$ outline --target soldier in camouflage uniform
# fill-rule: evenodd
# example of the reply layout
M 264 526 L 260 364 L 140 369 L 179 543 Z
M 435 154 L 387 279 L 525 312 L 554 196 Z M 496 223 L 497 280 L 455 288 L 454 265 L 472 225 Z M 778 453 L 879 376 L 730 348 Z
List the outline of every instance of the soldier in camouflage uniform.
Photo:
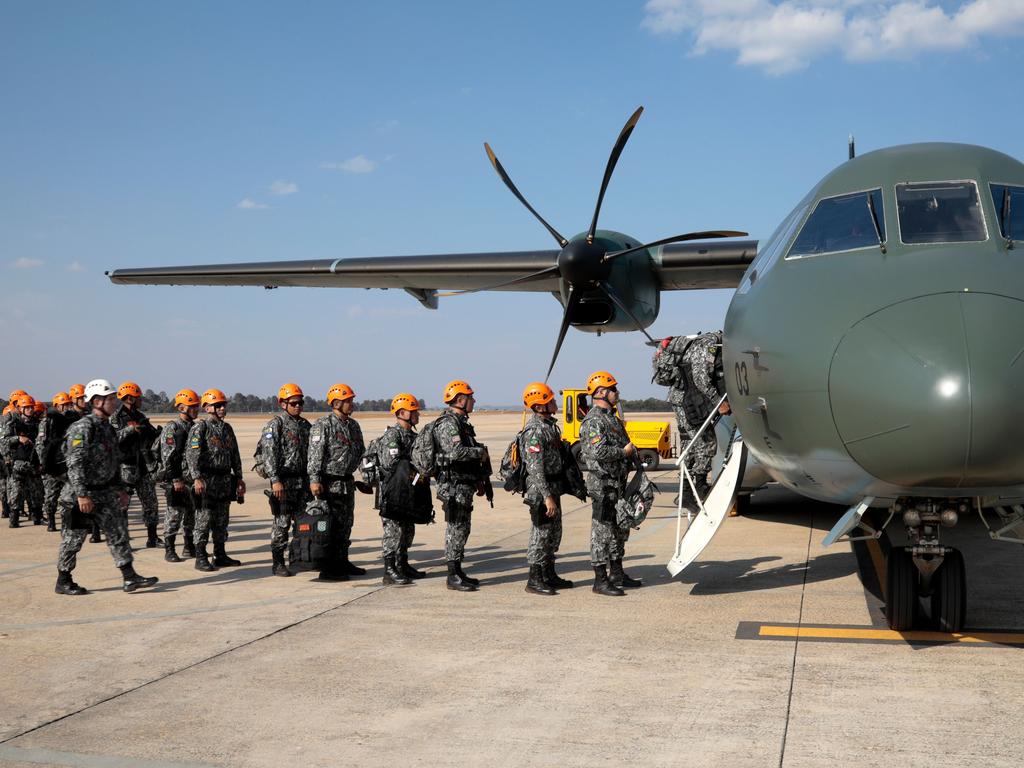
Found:
M 393 398 L 390 409 L 396 420 L 376 442 L 375 460 L 382 489 L 400 460 L 412 461 L 412 449 L 418 434 L 415 429 L 420 417 L 419 399 L 408 393 L 400 393 Z M 416 523 L 409 519 L 393 519 L 384 515 L 388 514 L 382 499 L 381 510 L 383 528 L 382 543 L 382 553 L 385 564 L 384 584 L 406 585 L 417 579 L 425 577 L 426 573 L 413 568 L 408 562 L 408 551 L 414 540 Z M 421 477 L 420 482 L 429 483 L 429 478 Z
M 67 390 L 72 401 L 73 407 L 69 413 L 75 420 L 80 419 L 89 414 L 91 410 L 85 400 L 85 385 L 78 383 L 71 385 Z M 101 543 L 102 539 L 98 521 L 93 516 L 91 536 L 88 540 L 91 543 Z
M 476 441 L 475 431 L 468 418 L 475 405 L 474 391 L 465 381 L 455 380 L 446 385 L 443 398 L 448 407 L 430 427 L 437 457 L 438 471 L 437 497 L 442 503 L 446 519 L 445 554 L 448 570 L 447 588 L 456 591 L 476 591 L 480 581 L 466 575 L 461 564 L 470 533 L 474 494 L 483 495 L 486 476 L 485 466 L 489 461 L 488 449 Z
M 573 587 L 572 582 L 558 577 L 554 569 L 554 562 L 562 537 L 561 497 L 566 489 L 561 430 L 554 417 L 557 412 L 557 404 L 554 393 L 545 383 L 535 382 L 527 385 L 523 393 L 524 405 L 532 411 L 532 416 L 518 436 L 518 450 L 525 474 L 524 502 L 529 507 L 532 525 L 527 552 L 529 575 L 526 591 L 538 594 L 553 595 L 556 589 Z
M 44 416 L 40 423 L 36 445 L 36 450 L 43 472 L 44 502 L 43 506 L 47 521 L 47 531 L 56 531 L 56 513 L 59 497 L 66 479 L 66 467 L 61 449 L 64 436 L 71 423 L 77 419 L 69 393 L 61 392 L 55 395 L 52 402 L 53 406 Z
M 54 592 L 67 595 L 80 595 L 88 592 L 73 581 L 72 572 L 90 524 L 82 517 L 96 516 L 107 537 L 107 542 L 115 563 L 122 573 L 124 591 L 129 592 L 158 583 L 156 577 L 145 578 L 136 573 L 118 498 L 124 491 L 120 485 L 118 439 L 109 419 L 117 407 L 116 392 L 107 380 L 92 380 L 85 388 L 85 396 L 92 410 L 90 414 L 74 422 L 66 434 L 64 452 L 67 464 L 68 479 L 61 496 L 63 527 L 58 559 L 58 576 Z
M 239 561 L 228 556 L 225 547 L 228 531 L 230 501 L 244 499 L 245 487 L 238 444 L 232 428 L 225 420 L 227 408 L 227 396 L 219 389 L 210 389 L 202 394 L 201 403 L 210 418 L 194 422 L 189 433 L 185 458 L 189 475 L 193 480 L 195 498 L 198 503 L 194 536 L 196 556 L 195 569 L 202 571 L 213 571 L 220 567 L 242 565 Z M 214 546 L 214 561 L 210 564 L 206 548 L 212 531 Z
M 315 421 L 310 430 L 307 469 L 312 496 L 326 500 L 332 516 L 330 535 L 331 541 L 329 563 L 318 575 L 321 580 L 347 581 L 350 576 L 366 574 L 366 570 L 351 563 L 349 556 L 352 528 L 354 523 L 355 489 L 353 473 L 358 466 L 365 452 L 365 445 L 360 425 L 351 416 L 355 403 L 355 393 L 347 384 L 337 383 L 328 390 L 326 398 L 333 412 Z
M 12 529 L 20 527 L 19 519 L 23 506 L 27 503 L 34 524 L 41 525 L 43 518 L 43 498 L 40 476 L 39 460 L 34 447 L 38 434 L 38 422 L 35 415 L 35 400 L 30 395 L 22 394 L 15 401 L 15 408 L 4 423 L 0 443 L 0 451 L 9 469 L 7 484 L 7 494 L 10 518 L 9 525 Z
M 622 586 L 640 586 L 640 582 L 625 575 L 622 569 L 622 560 L 629 529 L 621 529 L 617 522 L 616 505 L 624 490 L 629 470 L 635 460 L 636 452 L 616 411 L 619 396 L 616 379 L 607 372 L 600 371 L 592 374 L 587 381 L 587 390 L 593 400 L 593 405 L 580 425 L 581 457 L 589 470 L 586 480 L 587 490 L 592 500 L 591 560 L 595 574 L 594 593 L 611 596 L 623 596 Z
M 264 427 L 260 443 L 264 475 L 271 481 L 270 505 L 273 516 L 271 547 L 274 575 L 286 577 L 292 575 L 285 563 L 285 553 L 294 516 L 304 509 L 309 494 L 307 470 L 310 422 L 301 416 L 304 404 L 303 392 L 297 384 L 287 383 L 278 390 L 278 401 L 283 412 L 270 420 Z
M 164 527 L 165 560 L 169 562 L 182 562 L 175 549 L 177 532 L 183 528 L 183 556 L 196 557 L 193 534 L 196 512 L 192 491 L 188 486 L 190 479 L 185 459 L 185 454 L 189 433 L 199 411 L 200 399 L 197 393 L 190 389 L 183 389 L 175 394 L 174 405 L 179 417 L 168 422 L 163 426 L 160 436 L 160 457 L 158 473 L 166 499 Z
M 0 512 L 0 518 L 6 519 L 10 517 L 9 507 L 7 497 L 7 485 L 8 469 L 6 461 L 0 449 L 0 507 L 2 507 L 2 512 Z M 7 402 L 0 417 L 0 436 L 4 433 L 7 421 L 14 409 L 13 403 Z
M 143 521 L 147 530 L 146 548 L 154 548 L 165 545 L 157 536 L 158 510 L 154 478 L 150 472 L 146 461 L 151 445 L 159 433 L 142 411 L 137 408 L 142 396 L 141 388 L 135 382 L 123 382 L 118 389 L 118 397 L 123 404 L 111 418 L 111 424 L 117 432 L 120 446 L 122 464 L 120 468 L 121 478 L 129 497 L 137 491 L 141 503 Z M 127 525 L 127 503 L 122 511 Z

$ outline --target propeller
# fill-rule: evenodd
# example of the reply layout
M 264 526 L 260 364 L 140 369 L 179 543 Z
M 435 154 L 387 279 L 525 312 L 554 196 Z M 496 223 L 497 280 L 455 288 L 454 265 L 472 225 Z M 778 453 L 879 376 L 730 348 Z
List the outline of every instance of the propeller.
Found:
M 490 162 L 505 185 L 524 206 L 545 228 L 558 243 L 561 250 L 554 265 L 536 272 L 483 287 L 437 294 L 440 296 L 455 296 L 509 287 L 554 274 L 567 285 L 563 317 L 545 380 L 550 377 L 567 333 L 574 311 L 580 302 L 584 291 L 600 291 L 643 332 L 651 344 L 657 343 L 646 330 L 643 324 L 612 287 L 609 281 L 612 260 L 664 244 L 694 240 L 746 236 L 746 232 L 723 230 L 702 231 L 683 234 L 616 251 L 609 251 L 595 240 L 600 212 L 609 183 L 618 161 L 643 111 L 642 105 L 628 119 L 619 134 L 608 159 L 591 222 L 587 232 L 570 240 L 565 238 L 536 211 L 514 184 L 489 144 L 485 142 L 484 146 Z

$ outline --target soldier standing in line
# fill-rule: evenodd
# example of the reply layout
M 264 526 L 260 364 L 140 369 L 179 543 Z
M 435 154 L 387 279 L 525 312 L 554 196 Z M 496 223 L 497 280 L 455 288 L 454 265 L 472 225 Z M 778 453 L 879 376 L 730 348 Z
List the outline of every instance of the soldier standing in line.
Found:
M 468 419 L 475 406 L 474 391 L 466 381 L 455 380 L 448 383 L 442 396 L 447 407 L 430 427 L 437 457 L 438 469 L 437 497 L 442 503 L 446 519 L 445 555 L 448 571 L 447 588 L 456 591 L 474 591 L 478 589 L 479 580 L 468 576 L 462 569 L 462 561 L 470 533 L 474 494 L 484 495 L 485 467 L 490 458 L 486 447 L 476 441 L 474 429 Z
M 146 548 L 154 548 L 165 545 L 157 536 L 158 510 L 154 479 L 149 470 L 145 459 L 152 443 L 159 433 L 142 411 L 137 408 L 142 396 L 142 391 L 138 384 L 129 381 L 121 384 L 117 393 L 122 405 L 110 420 L 118 435 L 122 462 L 120 470 L 122 481 L 128 492 L 129 500 L 134 491 L 138 493 L 142 508 L 142 517 L 147 530 Z M 127 503 L 122 511 L 127 528 Z
M 10 518 L 10 509 L 8 499 L 7 484 L 10 473 L 10 468 L 2 447 L 0 447 L 0 501 L 2 501 L 2 519 Z M 14 390 L 9 394 L 8 402 L 0 416 L 0 438 L 4 435 L 8 421 L 17 410 L 16 401 L 19 397 L 27 393 L 23 390 Z
M 332 515 L 331 533 L 332 547 L 331 564 L 319 574 L 321 579 L 343 581 L 354 575 L 366 575 L 365 569 L 356 566 L 350 562 L 351 531 L 354 521 L 355 490 L 353 473 L 359 465 L 365 451 L 364 439 L 358 422 L 352 418 L 355 393 L 347 384 L 339 383 L 329 388 L 326 399 L 333 412 L 315 421 L 310 430 L 307 469 L 312 496 L 326 499 Z
M 85 400 L 85 385 L 77 383 L 69 387 L 68 392 L 74 407 L 69 413 L 77 419 L 82 418 L 92 412 Z M 92 520 L 92 528 L 91 535 L 88 539 L 90 543 L 101 543 L 102 539 L 98 520 L 94 517 Z
M 67 413 L 74 409 L 69 393 L 59 392 L 53 398 L 52 407 L 44 416 L 40 423 L 36 445 L 36 450 L 43 473 L 44 499 L 43 506 L 47 521 L 47 531 L 56 531 L 56 512 L 61 491 L 66 480 L 66 465 L 61 448 L 65 434 L 70 425 L 77 417 Z
M 183 556 L 196 557 L 193 536 L 196 514 L 192 490 L 187 486 L 188 476 L 185 455 L 189 432 L 198 414 L 201 399 L 192 389 L 183 389 L 175 394 L 174 405 L 179 417 L 168 422 L 163 426 L 160 436 L 160 457 L 158 474 L 165 494 L 166 504 L 164 526 L 165 560 L 169 562 L 182 562 L 183 558 L 178 556 L 175 548 L 177 532 L 183 528 Z
M 561 495 L 567 490 L 564 474 L 561 430 L 553 415 L 558 412 L 554 391 L 541 381 L 528 384 L 523 393 L 524 406 L 532 411 L 532 415 L 519 436 L 520 457 L 525 471 L 524 503 L 528 505 L 532 522 L 527 554 L 529 577 L 525 591 L 552 596 L 557 588 L 572 588 L 572 582 L 558 577 L 554 569 L 554 562 L 562 537 Z
M 89 382 L 85 389 L 85 398 L 92 411 L 71 425 L 66 436 L 64 452 L 67 464 L 68 479 L 61 496 L 63 527 L 58 557 L 58 574 L 55 590 L 56 594 L 81 595 L 88 592 L 73 581 L 72 574 L 89 525 L 82 517 L 95 516 L 106 535 L 109 549 L 123 577 L 123 591 L 128 592 L 157 583 L 157 577 L 143 577 L 135 572 L 126 529 L 121 516 L 119 495 L 126 493 L 120 485 L 119 470 L 118 437 L 108 420 L 117 407 L 116 391 L 107 380 L 98 379 Z
M 189 432 L 186 459 L 189 475 L 193 480 L 193 488 L 198 507 L 196 511 L 194 541 L 196 554 L 195 569 L 202 571 L 213 571 L 220 567 L 241 565 L 240 561 L 230 558 L 226 552 L 225 545 L 228 533 L 230 501 L 244 499 L 245 487 L 238 444 L 232 426 L 225 421 L 227 409 L 227 396 L 219 389 L 209 389 L 202 394 L 201 403 L 209 418 L 194 422 Z M 214 546 L 214 559 L 211 566 L 206 547 L 212 531 Z
M 285 577 L 292 575 L 285 562 L 285 552 L 289 537 L 289 531 L 295 515 L 303 510 L 308 498 L 308 480 L 307 471 L 310 422 L 301 416 L 305 399 L 301 388 L 292 382 L 279 388 L 278 400 L 282 413 L 274 416 L 264 427 L 260 442 L 264 475 L 271 483 L 269 501 L 273 519 L 271 535 L 272 571 L 274 575 Z
M 4 422 L 0 450 L 9 468 L 7 491 L 10 518 L 9 527 L 20 528 L 20 517 L 23 506 L 27 503 L 34 525 L 41 525 L 43 516 L 39 461 L 34 448 L 38 433 L 38 423 L 35 416 L 35 400 L 30 395 L 22 394 L 15 401 L 15 409 Z
M 382 553 L 385 565 L 384 584 L 405 585 L 410 584 L 411 580 L 423 578 L 427 574 L 412 567 L 408 560 L 408 551 L 414 540 L 416 523 L 406 517 L 391 518 L 382 490 L 400 460 L 412 461 L 412 448 L 418 434 L 415 429 L 420 417 L 419 399 L 408 393 L 399 393 L 392 400 L 390 409 L 397 422 L 388 427 L 380 439 L 376 442 L 377 452 L 376 456 L 381 492 L 380 507 L 383 527 L 382 544 Z M 418 482 L 429 483 L 429 478 L 420 477 Z
M 594 593 L 610 596 L 624 596 L 622 586 L 637 587 L 641 583 L 625 575 L 622 569 L 625 541 L 628 536 L 628 528 L 625 532 L 617 525 L 616 504 L 624 491 L 629 468 L 637 452 L 616 412 L 619 395 L 616 379 L 609 372 L 597 371 L 588 378 L 587 390 L 594 402 L 580 426 L 581 456 L 590 471 L 586 477 L 587 490 L 592 500 L 591 557 L 595 574 Z

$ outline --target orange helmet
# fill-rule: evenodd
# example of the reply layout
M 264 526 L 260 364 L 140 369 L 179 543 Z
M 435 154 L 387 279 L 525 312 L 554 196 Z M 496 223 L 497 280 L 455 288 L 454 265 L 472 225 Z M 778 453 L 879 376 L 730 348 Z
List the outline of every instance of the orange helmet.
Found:
M 297 396 L 303 396 L 303 391 L 297 384 L 291 383 L 286 383 L 279 388 L 278 395 L 278 401 L 281 402 Z
M 182 405 L 189 406 L 196 406 L 200 404 L 200 399 L 198 395 L 194 390 L 188 389 L 182 389 L 176 393 L 174 400 L 175 407 Z
M 337 383 L 328 390 L 326 398 L 329 405 L 336 400 L 344 401 L 355 397 L 354 390 L 346 384 L 342 383 Z
M 15 406 L 19 408 L 28 407 L 35 407 L 36 402 L 32 396 L 25 393 L 23 393 L 18 396 L 14 402 Z
M 45 414 L 47 411 L 47 407 L 44 401 L 37 401 L 34 405 L 34 409 L 36 414 Z
M 553 390 L 546 384 L 542 382 L 534 382 L 527 385 L 523 392 L 523 400 L 524 404 L 528 409 L 535 405 L 544 405 L 554 400 L 555 396 Z
M 23 390 L 19 389 L 13 391 L 9 394 L 8 401 L 12 403 L 16 402 L 17 398 L 23 395 L 28 394 Z
M 85 389 L 84 385 L 76 383 L 70 386 L 68 390 L 71 399 L 77 399 L 85 396 Z
M 409 393 L 398 393 L 392 400 L 390 410 L 393 415 L 400 409 L 406 409 L 412 411 L 416 411 L 420 410 L 419 399 Z
M 460 380 L 452 380 L 446 386 L 443 395 L 443 402 L 447 404 L 451 402 L 460 394 L 473 395 L 474 391 L 467 382 Z
M 14 410 L 15 406 L 14 407 L 13 403 L 9 403 L 8 405 L 3 408 L 2 415 L 6 415 L 10 413 Z
M 122 399 L 126 396 L 132 396 L 138 398 L 142 398 L 142 390 L 137 383 L 129 381 L 124 382 L 118 387 L 117 394 L 118 399 Z
M 605 371 L 598 371 L 591 374 L 587 381 L 587 391 L 589 395 L 593 396 L 597 389 L 604 387 L 612 387 L 617 386 L 618 382 L 611 374 Z
M 203 393 L 201 399 L 201 403 L 203 406 L 212 405 L 218 403 L 227 403 L 228 399 L 223 391 L 215 388 L 210 388 Z
M 54 395 L 52 401 L 54 406 L 59 406 L 67 404 L 71 402 L 71 398 L 68 393 L 64 392 L 59 392 Z

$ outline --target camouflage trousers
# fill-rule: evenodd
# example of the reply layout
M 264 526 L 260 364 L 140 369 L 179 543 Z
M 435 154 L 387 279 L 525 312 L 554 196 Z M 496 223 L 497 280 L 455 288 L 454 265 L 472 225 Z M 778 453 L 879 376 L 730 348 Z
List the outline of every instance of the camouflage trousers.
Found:
M 705 482 L 708 474 L 711 470 L 712 460 L 717 451 L 717 441 L 714 430 L 709 427 L 692 447 L 687 455 L 684 463 L 692 476 L 695 483 Z M 686 419 L 682 408 L 675 408 L 680 444 L 679 451 L 683 451 L 694 437 L 701 425 L 694 427 L 690 426 Z
M 57 510 L 59 497 L 66 481 L 66 477 L 56 477 L 49 475 L 43 476 L 44 496 L 44 500 L 43 507 L 45 515 L 48 519 L 51 514 L 55 515 Z
M 204 495 L 199 497 L 199 503 L 195 513 L 195 520 L 193 540 L 197 550 L 206 547 L 212 532 L 212 538 L 215 545 L 220 545 L 226 543 L 228 532 L 230 500 L 213 500 Z
M 459 503 L 454 499 L 442 500 L 446 520 L 445 543 L 445 561 L 462 561 L 471 530 L 472 504 L 466 506 Z
M 532 523 L 527 551 L 527 561 L 529 565 L 543 564 L 550 558 L 552 559 L 559 549 L 562 537 L 562 514 L 560 508 L 553 518 L 546 517 L 544 502 L 535 505 L 530 505 Z
M 382 553 L 384 557 L 388 557 L 406 553 L 413 542 L 415 534 L 415 524 L 411 522 L 394 520 L 382 518 L 383 527 L 382 544 Z
M 27 504 L 30 514 L 41 514 L 43 506 L 43 499 L 42 478 L 35 476 L 21 476 L 13 475 L 7 479 L 7 498 L 12 518 L 20 516 L 23 506 Z
M 343 551 L 347 550 L 351 543 L 351 533 L 354 522 L 354 511 L 355 505 L 354 490 L 340 493 L 327 493 L 325 497 L 332 514 L 334 526 L 334 532 L 331 537 Z
M 183 526 L 192 530 L 196 524 L 196 511 L 192 493 L 187 489 L 179 493 L 173 491 L 173 486 L 166 483 L 163 487 L 166 502 L 164 520 L 164 536 L 175 536 Z
M 101 491 L 90 495 L 94 505 L 92 517 L 97 520 L 104 534 L 115 565 L 119 568 L 132 562 L 133 558 L 128 540 L 128 533 L 117 496 L 113 491 Z M 60 571 L 73 571 L 76 565 L 77 555 L 91 529 L 73 529 L 69 527 L 74 507 L 66 502 L 61 502 L 63 524 L 57 566 Z
M 279 502 L 272 498 L 269 499 L 273 518 L 271 533 L 271 551 L 283 552 L 287 546 L 289 538 L 289 532 L 295 515 L 303 511 L 308 500 L 308 491 L 303 487 L 286 488 L 283 501 Z
M 621 560 L 624 555 L 625 543 L 629 535 L 629 528 L 621 529 L 616 522 L 604 522 L 592 518 L 591 537 L 591 562 L 593 566 L 604 565 L 610 561 Z
M 9 516 L 9 504 L 7 496 L 7 478 L 5 469 L 0 475 L 0 501 L 2 501 L 2 508 L 4 517 Z
M 129 504 L 132 493 L 138 493 L 142 508 L 142 520 L 147 527 L 157 525 L 159 521 L 159 511 L 156 493 L 156 484 L 151 474 L 146 473 L 139 476 L 134 489 L 129 489 Z M 122 512 L 127 516 L 127 505 Z

